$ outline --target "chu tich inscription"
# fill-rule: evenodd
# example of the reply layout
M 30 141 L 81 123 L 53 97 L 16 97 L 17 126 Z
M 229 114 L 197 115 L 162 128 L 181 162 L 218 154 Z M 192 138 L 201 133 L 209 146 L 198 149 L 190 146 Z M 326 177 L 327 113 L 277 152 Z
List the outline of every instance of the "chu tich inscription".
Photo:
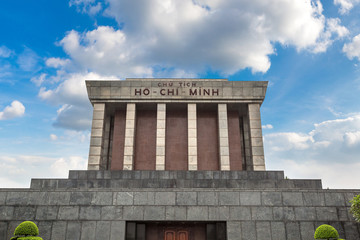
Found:
M 192 82 L 160 82 L 157 84 L 157 88 L 151 88 L 151 89 L 146 87 L 142 88 L 134 88 L 132 94 L 135 96 L 149 96 L 153 95 L 162 96 L 188 96 L 192 97 L 199 96 L 220 96 L 220 88 L 210 88 L 197 86 L 197 84 Z

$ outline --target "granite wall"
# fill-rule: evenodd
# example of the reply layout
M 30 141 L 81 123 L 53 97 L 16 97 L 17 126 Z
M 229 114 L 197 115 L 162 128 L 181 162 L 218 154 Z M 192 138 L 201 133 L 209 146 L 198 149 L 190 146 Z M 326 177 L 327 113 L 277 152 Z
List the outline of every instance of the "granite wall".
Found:
M 250 172 L 242 171 L 199 171 L 195 172 L 183 171 L 71 171 L 68 179 L 32 179 L 31 189 L 0 189 L 0 239 L 10 239 L 16 226 L 25 219 L 36 222 L 44 240 L 76 240 L 89 239 L 124 240 L 126 221 L 167 221 L 226 222 L 228 240 L 242 239 L 303 240 L 312 239 L 316 227 L 325 223 L 332 225 L 339 231 L 340 237 L 350 240 L 360 240 L 360 225 L 356 223 L 349 212 L 350 201 L 360 190 L 333 190 L 321 189 L 321 180 L 284 180 L 283 172 L 263 171 Z

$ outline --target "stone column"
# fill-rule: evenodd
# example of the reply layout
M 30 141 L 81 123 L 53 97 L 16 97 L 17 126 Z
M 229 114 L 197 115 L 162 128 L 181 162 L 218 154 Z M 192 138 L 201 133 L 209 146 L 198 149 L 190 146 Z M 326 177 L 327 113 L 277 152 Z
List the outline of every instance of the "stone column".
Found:
M 136 107 L 135 103 L 128 103 L 127 106 L 126 113 L 125 134 L 124 155 L 124 162 L 123 169 L 126 170 L 133 170 L 134 160 L 134 152 L 135 132 L 135 125 L 136 111 Z
M 197 170 L 197 121 L 196 104 L 188 104 L 188 170 Z
M 110 136 L 111 120 L 110 116 L 105 116 L 104 121 L 103 141 L 103 145 L 102 149 L 101 160 L 100 169 L 108 170 L 110 158 L 109 154 L 110 142 Z
M 247 171 L 252 171 L 253 169 L 253 163 L 251 157 L 251 151 L 250 136 L 249 121 L 248 114 L 247 112 L 245 117 L 244 115 L 242 118 L 243 125 L 244 143 L 244 155 L 245 166 Z
M 229 147 L 228 126 L 227 108 L 227 104 L 218 104 L 218 123 L 219 143 L 220 163 L 220 170 L 230 170 L 230 166 Z
M 157 121 L 156 142 L 156 170 L 165 170 L 165 143 L 166 123 L 166 104 L 157 104 Z
M 250 133 L 250 137 L 251 149 L 253 168 L 255 171 L 258 170 L 265 170 L 265 162 L 263 145 L 262 132 L 261 124 L 260 109 L 260 104 L 248 104 L 249 127 Z
M 91 133 L 90 146 L 88 164 L 88 170 L 98 170 L 102 169 L 101 164 L 103 162 L 101 158 L 102 158 L 103 142 L 104 127 L 105 109 L 105 103 L 94 103 L 93 109 L 93 113 L 92 126 Z

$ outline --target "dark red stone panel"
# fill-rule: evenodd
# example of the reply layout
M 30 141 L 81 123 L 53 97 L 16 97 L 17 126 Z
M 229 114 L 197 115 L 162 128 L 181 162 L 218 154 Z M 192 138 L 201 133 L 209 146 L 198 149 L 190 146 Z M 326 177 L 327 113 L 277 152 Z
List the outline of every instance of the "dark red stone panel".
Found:
M 114 121 L 114 125 L 113 138 L 111 167 L 109 168 L 112 170 L 123 170 L 124 147 L 125 135 L 125 131 L 126 113 L 124 110 L 120 110 L 115 112 Z
M 136 110 L 136 128 L 135 143 L 134 166 L 134 170 L 156 170 L 156 123 L 157 115 L 156 110 L 150 109 L 152 110 L 141 110 Z
M 188 153 L 187 149 L 188 145 L 187 119 L 187 112 L 186 108 L 182 109 L 174 109 L 168 108 L 166 112 L 166 133 L 165 142 L 166 140 L 165 149 L 165 170 L 188 170 Z
M 197 142 L 198 148 L 197 147 L 198 160 L 198 170 L 220 170 L 219 165 L 219 152 L 218 133 L 218 129 L 217 110 L 213 109 L 201 109 L 201 108 L 197 110 Z
M 239 117 L 239 113 L 236 111 L 228 111 L 228 127 L 229 143 L 230 165 L 230 170 L 242 170 L 242 155 L 241 146 L 242 143 L 241 138 L 240 126 Z

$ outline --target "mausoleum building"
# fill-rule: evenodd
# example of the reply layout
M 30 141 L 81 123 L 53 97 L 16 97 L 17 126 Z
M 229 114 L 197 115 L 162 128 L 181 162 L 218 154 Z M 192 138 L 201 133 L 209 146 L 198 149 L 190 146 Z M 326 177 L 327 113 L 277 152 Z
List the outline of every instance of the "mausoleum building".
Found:
M 89 98 L 94 108 L 88 170 L 219 170 L 223 171 L 234 170 L 265 170 L 264 154 L 261 130 L 260 107 L 265 97 L 267 82 L 244 81 L 230 82 L 225 79 L 128 79 L 124 81 L 86 81 Z
M 267 81 L 229 81 L 225 79 L 132 79 L 113 81 L 86 81 L 87 92 L 93 107 L 93 114 L 88 165 L 88 170 L 70 170 L 68 179 L 32 179 L 30 189 L 0 189 L 0 239 L 10 239 L 16 226 L 23 221 L 32 220 L 38 225 L 41 237 L 45 240 L 226 240 L 313 240 L 315 229 L 322 224 L 330 224 L 338 230 L 341 238 L 352 240 L 360 240 L 360 227 L 349 212 L 350 201 L 360 190 L 323 189 L 320 179 L 285 179 L 283 171 L 266 171 L 261 124 L 260 109 L 266 95 Z

